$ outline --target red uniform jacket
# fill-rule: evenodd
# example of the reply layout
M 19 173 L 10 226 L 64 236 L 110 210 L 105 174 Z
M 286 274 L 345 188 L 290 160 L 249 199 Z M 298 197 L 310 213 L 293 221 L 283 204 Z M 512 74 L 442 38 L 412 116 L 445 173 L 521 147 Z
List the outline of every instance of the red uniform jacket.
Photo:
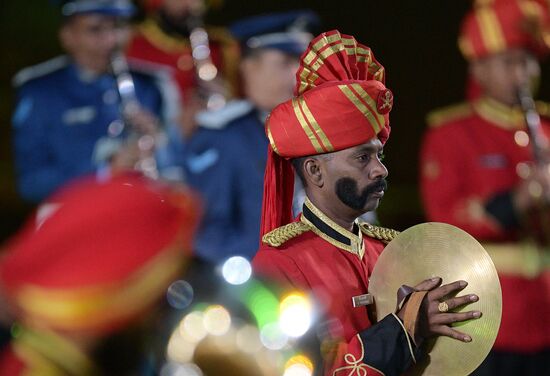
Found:
M 344 229 L 331 220 L 306 200 L 303 212 L 299 221 L 282 227 L 271 232 L 265 236 L 263 240 L 273 245 L 263 244 L 260 248 L 253 261 L 255 273 L 279 281 L 287 282 L 297 288 L 311 290 L 328 309 L 328 316 L 338 320 L 340 332 L 334 334 L 344 339 L 345 344 L 339 347 L 334 361 L 328 361 L 325 368 L 325 375 L 331 375 L 365 374 L 372 375 L 397 375 L 410 366 L 414 356 L 412 344 L 400 321 L 395 315 L 390 315 L 374 325 L 369 319 L 369 306 L 353 307 L 352 297 L 367 294 L 370 275 L 378 257 L 385 245 L 382 241 L 367 237 L 358 229 L 364 226 L 372 226 L 364 224 L 360 225 L 355 234 Z M 302 233 L 294 237 L 288 236 L 289 230 L 294 234 Z
M 520 226 L 511 202 L 511 191 L 520 181 L 519 175 L 525 167 L 525 162 L 533 161 L 533 154 L 522 113 L 483 97 L 474 102 L 461 104 L 432 114 L 429 118 L 430 128 L 426 133 L 421 152 L 421 189 L 427 220 L 449 223 L 462 228 L 483 243 L 491 255 L 499 273 L 503 295 L 503 315 L 500 329 L 495 345 L 496 350 L 523 352 L 537 351 L 550 345 L 550 272 L 542 270 L 530 270 L 527 276 L 524 263 L 529 257 L 520 242 Z M 550 122 L 543 119 L 542 124 L 545 133 L 550 136 Z
M 127 55 L 130 57 L 152 62 L 169 67 L 174 69 L 174 77 L 179 87 L 182 100 L 186 100 L 197 86 L 195 70 L 191 46 L 188 39 L 169 35 L 165 33 L 153 19 L 147 19 L 139 28 L 128 46 Z M 233 39 L 223 29 L 217 28 L 208 29 L 211 59 L 230 86 L 230 91 L 235 91 L 236 89 L 239 50 L 238 43 Z

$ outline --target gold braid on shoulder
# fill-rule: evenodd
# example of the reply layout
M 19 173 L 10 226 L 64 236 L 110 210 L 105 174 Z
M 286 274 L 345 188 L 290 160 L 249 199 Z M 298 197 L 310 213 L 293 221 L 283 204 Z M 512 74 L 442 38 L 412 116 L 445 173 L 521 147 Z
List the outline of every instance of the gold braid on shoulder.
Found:
M 370 237 L 375 239 L 380 240 L 385 243 L 388 243 L 396 237 L 400 232 L 396 230 L 391 229 L 372 225 L 366 222 L 359 223 L 361 229 L 364 234 Z
M 301 222 L 293 222 L 275 229 L 266 234 L 262 238 L 262 242 L 273 247 L 278 247 L 280 246 L 289 240 L 306 232 L 310 230 L 310 226 L 305 223 Z

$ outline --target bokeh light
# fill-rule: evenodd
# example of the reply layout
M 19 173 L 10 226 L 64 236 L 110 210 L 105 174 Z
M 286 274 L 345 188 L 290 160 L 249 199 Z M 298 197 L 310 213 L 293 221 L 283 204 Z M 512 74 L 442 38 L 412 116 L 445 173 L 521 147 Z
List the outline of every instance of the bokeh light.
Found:
M 160 376 L 203 376 L 203 373 L 198 366 L 192 363 L 187 363 L 183 364 L 171 362 L 167 362 L 162 368 L 160 372 Z
M 293 293 L 282 299 L 280 306 L 280 316 L 279 320 L 282 331 L 290 337 L 299 337 L 306 333 L 309 328 L 310 328 L 312 320 L 312 306 L 310 300 L 302 294 L 298 293 Z
M 182 280 L 179 280 L 172 283 L 169 287 L 167 291 L 167 298 L 168 302 L 173 308 L 177 309 L 182 310 L 188 307 L 191 303 L 193 301 L 194 293 L 192 286 L 186 281 Z
M 179 363 L 185 363 L 191 361 L 193 356 L 194 350 L 194 345 L 188 341 L 181 335 L 180 331 L 174 331 L 169 339 L 166 351 L 166 355 L 168 360 Z
M 236 334 L 236 344 L 241 351 L 248 353 L 255 353 L 261 350 L 262 344 L 260 338 L 260 334 L 259 330 L 255 327 L 251 325 L 245 325 L 239 329 Z
M 285 370 L 283 376 L 311 376 L 312 374 L 312 370 L 307 367 L 306 365 L 302 364 L 294 364 L 284 369 Z
M 190 313 L 184 317 L 179 327 L 179 331 L 183 338 L 191 342 L 196 343 L 203 339 L 207 335 L 207 331 L 204 325 L 204 318 L 203 313 L 196 311 Z
M 247 307 L 256 320 L 259 328 L 262 329 L 266 324 L 275 323 L 278 321 L 278 314 L 279 300 L 272 292 L 261 283 L 257 281 L 252 281 L 251 283 L 246 285 L 246 289 L 243 293 L 242 298 Z
M 280 350 L 284 348 L 287 344 L 289 339 L 287 335 L 282 331 L 277 322 L 267 324 L 261 329 L 260 334 L 260 338 L 263 345 L 267 348 L 271 350 Z
M 299 354 L 292 357 L 286 362 L 284 376 L 312 376 L 314 368 L 313 363 L 306 355 Z
M 228 311 L 223 306 L 219 305 L 212 305 L 205 310 L 203 319 L 204 327 L 208 333 L 217 336 L 223 335 L 227 333 L 231 325 L 231 317 Z
M 233 285 L 240 285 L 248 281 L 252 274 L 252 268 L 250 262 L 245 258 L 241 256 L 235 256 L 226 260 L 223 265 L 222 270 L 222 274 L 225 280 L 229 283 Z

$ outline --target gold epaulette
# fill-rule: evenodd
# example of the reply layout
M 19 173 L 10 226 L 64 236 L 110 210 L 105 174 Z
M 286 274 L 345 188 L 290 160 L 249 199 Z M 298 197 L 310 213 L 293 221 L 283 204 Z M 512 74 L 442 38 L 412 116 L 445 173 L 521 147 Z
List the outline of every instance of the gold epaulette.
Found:
M 546 118 L 550 118 L 550 103 L 549 103 L 542 101 L 536 101 L 536 109 L 540 116 Z
M 306 232 L 310 230 L 310 226 L 305 223 L 301 222 L 293 222 L 275 229 L 266 234 L 262 238 L 262 242 L 273 247 L 278 247 L 280 246 L 289 240 Z
M 428 126 L 433 128 L 438 127 L 453 120 L 457 120 L 464 117 L 471 115 L 473 111 L 471 104 L 467 102 L 456 104 L 445 107 L 432 111 L 427 115 L 426 120 Z
M 396 230 L 391 229 L 372 225 L 366 222 L 360 222 L 359 225 L 362 232 L 366 235 L 370 237 L 375 239 L 380 240 L 385 243 L 388 243 L 396 237 L 400 232 Z

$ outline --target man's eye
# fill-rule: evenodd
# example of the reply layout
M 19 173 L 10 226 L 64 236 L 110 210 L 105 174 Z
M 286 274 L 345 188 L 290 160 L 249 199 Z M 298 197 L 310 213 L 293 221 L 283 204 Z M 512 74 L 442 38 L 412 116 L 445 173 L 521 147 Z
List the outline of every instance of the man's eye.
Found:
M 361 155 L 360 155 L 356 158 L 360 161 L 365 162 L 363 161 L 367 161 L 369 160 L 369 156 L 365 154 Z

